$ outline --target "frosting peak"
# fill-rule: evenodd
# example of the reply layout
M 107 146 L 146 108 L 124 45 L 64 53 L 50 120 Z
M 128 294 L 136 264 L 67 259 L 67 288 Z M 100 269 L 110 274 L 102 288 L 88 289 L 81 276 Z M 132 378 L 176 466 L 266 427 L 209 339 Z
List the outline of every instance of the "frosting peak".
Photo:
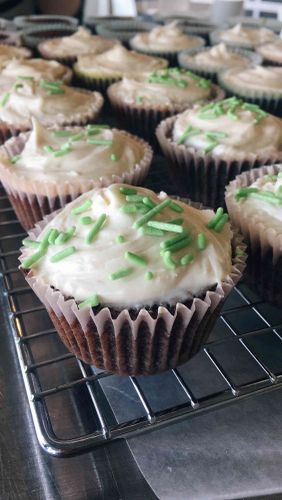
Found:
M 171 23 L 164 26 L 158 26 L 154 28 L 149 32 L 140 33 L 134 36 L 132 40 L 133 46 L 139 49 L 148 49 L 167 52 L 181 50 L 190 47 L 195 47 L 203 44 L 195 37 L 184 34 L 176 25 L 176 23 Z

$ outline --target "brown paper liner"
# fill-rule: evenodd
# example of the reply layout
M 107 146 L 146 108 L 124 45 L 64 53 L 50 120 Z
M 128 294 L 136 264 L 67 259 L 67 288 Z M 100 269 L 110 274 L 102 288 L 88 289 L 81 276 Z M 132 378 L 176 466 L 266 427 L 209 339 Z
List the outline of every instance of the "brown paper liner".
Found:
M 172 133 L 175 121 L 179 116 L 173 116 L 161 122 L 156 131 L 156 135 L 160 145 L 163 154 L 169 161 L 169 168 L 170 174 L 177 187 L 179 195 L 187 196 L 194 201 L 201 202 L 205 205 L 214 208 L 225 205 L 225 186 L 239 174 L 243 171 L 249 170 L 264 165 L 269 165 L 282 160 L 282 151 L 272 156 L 266 155 L 264 156 L 253 153 L 246 154 L 238 152 L 237 158 L 231 159 L 220 157 L 214 157 L 210 154 L 205 155 L 191 147 L 180 145 L 172 141 Z
M 237 189 L 248 186 L 254 182 L 260 177 L 268 174 L 273 175 L 282 172 L 282 164 L 278 165 L 267 166 L 247 172 L 244 172 L 229 184 L 226 190 L 226 203 L 230 217 L 234 226 L 238 228 L 243 235 L 248 245 L 248 249 L 249 257 L 247 263 L 246 274 L 247 280 L 254 289 L 266 300 L 281 308 L 282 306 L 282 231 L 279 233 L 269 226 L 258 221 L 257 217 L 255 212 L 249 213 L 243 205 L 235 200 L 234 194 Z
M 46 308 L 61 339 L 69 350 L 85 362 L 119 375 L 143 375 L 158 373 L 175 367 L 180 364 L 185 362 L 197 353 L 205 342 L 217 318 L 224 301 L 232 289 L 240 279 L 245 266 L 246 255 L 242 237 L 236 233 L 232 242 L 234 253 L 230 275 L 224 281 L 205 293 L 200 297 L 188 297 L 186 302 L 173 305 L 156 305 L 150 308 L 116 310 L 107 306 L 79 310 L 74 298 L 65 298 L 61 292 L 45 284 L 30 271 L 25 273 L 26 280 Z M 46 224 L 52 218 L 52 214 L 39 223 L 30 234 L 31 239 L 36 238 Z M 26 249 L 22 249 L 21 262 L 24 258 Z M 244 253 L 240 256 L 236 255 L 238 248 Z
M 185 104 L 179 105 L 156 106 L 129 104 L 126 103 L 119 98 L 116 93 L 116 85 L 120 84 L 118 82 L 109 87 L 107 91 L 108 97 L 116 115 L 120 127 L 136 134 L 142 137 L 155 145 L 155 129 L 160 122 L 169 116 L 174 115 L 189 108 L 189 105 Z M 215 102 L 224 98 L 225 94 L 221 88 L 213 84 L 211 89 L 211 98 L 204 102 Z
M 113 129 L 133 144 L 138 144 L 142 153 L 142 158 L 134 167 L 125 172 L 120 177 L 114 174 L 110 177 L 101 177 L 98 181 L 79 179 L 81 180 L 57 184 L 56 181 L 50 182 L 44 182 L 34 179 L 33 182 L 25 179 L 24 175 L 20 175 L 14 170 L 5 166 L 1 158 L 20 154 L 28 137 L 28 134 L 22 134 L 18 137 L 10 140 L 6 142 L 4 147 L 0 148 L 0 177 L 15 212 L 22 226 L 27 230 L 32 228 L 39 221 L 43 219 L 45 215 L 65 206 L 68 202 L 72 201 L 80 195 L 94 188 L 107 186 L 113 183 L 124 183 L 136 185 L 140 185 L 147 175 L 152 159 L 153 153 L 151 148 L 146 142 L 123 131 Z

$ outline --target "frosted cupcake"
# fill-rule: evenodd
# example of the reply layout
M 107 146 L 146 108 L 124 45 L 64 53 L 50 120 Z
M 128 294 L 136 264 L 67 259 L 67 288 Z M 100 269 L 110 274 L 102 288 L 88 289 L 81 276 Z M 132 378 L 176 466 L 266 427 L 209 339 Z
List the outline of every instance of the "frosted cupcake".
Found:
M 186 70 L 178 68 L 170 68 L 166 70 L 159 70 L 149 74 L 144 74 L 134 78 L 124 78 L 123 80 L 112 85 L 108 89 L 108 96 L 112 105 L 123 128 L 136 131 L 137 135 L 150 139 L 154 136 L 154 132 L 157 125 L 163 118 L 177 113 L 190 107 L 197 102 L 209 102 L 224 97 L 223 91 L 209 81 Z
M 10 139 L 0 151 L 0 178 L 9 196 L 18 218 L 25 229 L 31 228 L 46 215 L 94 187 L 99 187 L 122 181 L 132 184 L 141 183 L 146 175 L 152 159 L 152 150 L 144 141 L 121 130 L 111 129 L 105 125 L 89 125 L 85 127 L 74 127 L 56 130 L 47 129 L 33 119 L 33 130 L 16 138 Z
M 233 68 L 222 72 L 218 74 L 218 79 L 220 86 L 226 90 L 229 95 L 236 95 L 248 101 L 258 105 L 267 111 L 271 112 L 280 116 L 282 111 L 282 89 L 281 85 L 282 77 L 282 68 L 271 66 L 253 66 L 249 68 Z
M 234 97 L 201 107 L 197 106 L 175 117 L 170 118 L 162 122 L 157 129 L 156 134 L 164 154 L 170 161 L 171 176 L 176 183 L 180 193 L 187 195 L 193 200 L 202 202 L 207 206 L 217 207 L 224 204 L 224 195 L 225 185 L 242 171 L 274 162 L 282 161 L 282 120 L 261 110 L 258 106 L 244 102 Z
M 281 284 L 282 256 L 282 164 L 274 166 L 265 167 L 241 174 L 226 189 L 226 204 L 233 223 L 239 228 L 248 244 L 250 255 L 247 268 L 247 277 L 262 297 L 280 307 L 282 306 L 282 288 Z
M 261 64 L 262 58 L 250 51 L 227 47 L 223 42 L 210 48 L 205 48 L 183 51 L 178 55 L 178 59 L 180 66 L 190 70 L 214 81 L 217 81 L 217 73 L 224 69 L 231 68 L 246 67 L 253 63 L 254 64 Z
M 121 45 L 116 45 L 107 51 L 97 55 L 93 54 L 87 54 L 78 57 L 78 61 L 74 64 L 73 68 L 76 79 L 80 85 L 91 89 L 95 89 L 101 91 L 105 91 L 110 84 L 121 79 L 125 75 L 133 78 L 140 73 L 166 68 L 169 62 L 164 59 L 143 54 L 128 50 Z
M 71 83 L 72 73 L 71 69 L 55 61 L 49 61 L 42 59 L 29 59 L 21 60 L 13 59 L 4 63 L 0 72 L 0 85 L 6 81 L 11 82 L 15 81 L 17 78 L 22 76 L 35 79 L 37 80 L 44 79 L 51 81 L 61 80 L 63 83 L 67 84 Z
M 2 44 L 0 44 L 0 67 L 4 64 L 8 62 L 12 59 L 26 59 L 31 57 L 31 51 L 28 49 L 24 47 L 16 47 L 8 45 Z
M 130 40 L 130 45 L 132 49 L 151 55 L 163 57 L 169 60 L 171 64 L 175 64 L 177 61 L 177 54 L 182 50 L 190 48 L 198 48 L 204 45 L 205 41 L 202 38 L 185 34 L 177 27 L 175 23 L 172 23 L 164 26 L 159 26 L 148 32 L 139 33 Z
M 266 64 L 271 64 L 279 66 L 282 65 L 282 39 L 280 38 L 275 41 L 275 42 L 262 45 L 256 48 L 256 52 L 261 56 Z
M 116 184 L 103 189 L 92 190 L 66 206 L 61 212 L 42 222 L 24 242 L 25 248 L 21 257 L 21 266 L 28 282 L 45 306 L 58 332 L 68 349 L 84 361 L 111 372 L 125 375 L 152 374 L 166 370 L 186 361 L 199 350 L 207 338 L 225 298 L 240 278 L 245 259 L 239 239 L 232 234 L 227 215 L 221 210 L 216 214 L 209 210 L 198 210 L 180 201 L 171 200 L 165 193 L 158 194 L 143 188 L 132 189 L 129 185 Z
M 277 40 L 278 36 L 274 32 L 269 29 L 265 28 L 258 28 L 247 26 L 241 24 L 237 24 L 237 25 L 230 29 L 226 30 L 216 30 L 210 34 L 210 38 L 213 45 L 218 43 L 223 42 L 227 45 L 240 48 L 247 49 L 253 49 L 259 45 Z

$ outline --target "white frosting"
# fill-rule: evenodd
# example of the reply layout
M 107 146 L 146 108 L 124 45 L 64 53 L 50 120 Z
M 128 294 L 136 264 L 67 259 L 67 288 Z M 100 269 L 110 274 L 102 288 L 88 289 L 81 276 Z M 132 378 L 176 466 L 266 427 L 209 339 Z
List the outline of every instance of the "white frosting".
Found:
M 100 129 L 97 135 L 87 135 L 86 127 L 74 127 L 70 130 L 70 137 L 59 137 L 56 131 L 44 128 L 38 121 L 33 120 L 33 129 L 30 133 L 18 160 L 15 164 L 11 164 L 9 160 L 5 161 L 5 166 L 24 176 L 25 180 L 62 183 L 89 179 L 90 180 L 97 181 L 103 177 L 121 176 L 124 172 L 133 168 L 142 159 L 144 152 L 143 147 L 133 138 L 115 129 Z M 51 152 L 45 151 L 44 147 L 50 146 L 57 152 L 66 142 L 70 142 L 70 150 L 67 154 L 57 157 Z M 88 139 L 112 141 L 110 145 L 96 145 L 88 143 Z M 78 140 L 72 141 L 71 136 L 81 135 L 83 136 Z M 115 160 L 110 159 L 115 154 Z
M 187 54 L 185 58 L 187 62 L 191 61 L 204 66 L 204 68 L 210 68 L 214 70 L 217 70 L 225 68 L 242 66 L 246 66 L 250 64 L 250 60 L 248 58 L 229 49 L 228 49 L 224 43 L 221 43 L 215 46 L 214 46 L 207 50 L 198 53 L 192 56 Z
M 268 59 L 274 62 L 282 63 L 282 39 L 278 38 L 274 43 L 269 43 L 261 46 L 256 49 L 258 53 L 266 59 Z
M 80 27 L 73 35 L 50 39 L 41 43 L 41 47 L 55 57 L 70 57 L 83 54 L 92 53 L 98 54 L 108 50 L 118 43 L 116 40 L 111 40 L 98 36 L 92 35 L 91 32 L 84 28 Z
M 62 84 L 63 94 L 49 95 L 48 91 L 42 88 L 39 82 L 23 80 L 20 82 L 22 86 L 17 88 L 13 87 L 10 90 L 10 95 L 6 104 L 0 107 L 0 120 L 16 125 L 20 125 L 34 117 L 44 124 L 50 125 L 64 121 L 71 121 L 71 117 L 75 117 L 75 113 L 87 113 L 89 109 L 96 101 L 98 102 L 98 97 L 96 93 L 88 94 L 69 87 Z M 0 99 L 3 99 L 3 94 L 1 94 Z
M 17 59 L 24 59 L 29 58 L 31 54 L 29 50 L 23 47 L 17 47 L 1 44 L 0 45 L 0 67 L 9 61 L 14 58 Z
M 19 76 L 27 76 L 32 77 L 36 79 L 40 79 L 42 78 L 50 80 L 58 80 L 64 76 L 68 70 L 66 67 L 56 61 L 50 61 L 42 59 L 32 59 L 20 60 L 12 59 L 11 61 L 7 61 L 5 65 L 0 74 L 0 80 L 1 82 L 5 80 L 13 81 Z
M 157 75 L 167 75 L 175 80 L 175 85 L 163 83 L 149 83 L 150 75 L 143 74 L 133 79 L 124 78 L 122 81 L 115 84 L 115 95 L 119 97 L 124 102 L 129 104 L 133 103 L 143 105 L 188 105 L 195 102 L 209 99 L 211 95 L 211 87 L 203 88 L 199 85 L 199 81 L 194 79 L 184 70 L 174 73 L 172 68 L 168 70 L 158 70 Z M 178 80 L 184 80 L 188 86 L 182 87 L 177 85 Z
M 232 234 L 228 223 L 220 233 L 208 229 L 205 224 L 214 216 L 211 210 L 200 211 L 178 201 L 185 211 L 180 215 L 185 219 L 184 226 L 188 228 L 193 238 L 192 243 L 186 248 L 172 254 L 177 263 L 181 257 L 189 252 L 194 255 L 194 261 L 186 266 L 179 265 L 174 270 L 167 268 L 160 253 L 160 243 L 176 234 L 170 232 L 164 237 L 146 236 L 132 226 L 134 221 L 140 218 L 142 214 L 125 214 L 119 209 L 126 203 L 125 196 L 119 191 L 120 185 L 114 184 L 107 188 L 89 191 L 65 207 L 44 229 L 38 240 L 42 238 L 50 228 L 56 228 L 60 231 L 65 231 L 75 224 L 77 232 L 69 241 L 61 245 L 50 245 L 47 253 L 34 267 L 34 274 L 44 282 L 58 289 L 67 297 L 73 297 L 79 302 L 94 294 L 98 294 L 102 304 L 120 307 L 137 307 L 156 303 L 182 301 L 188 297 L 189 292 L 194 295 L 198 295 L 225 279 L 231 271 L 231 240 Z M 92 206 L 81 215 L 91 217 L 95 221 L 102 214 L 107 214 L 107 220 L 91 244 L 85 242 L 91 226 L 78 223 L 81 216 L 72 214 L 72 209 L 79 206 L 87 200 L 92 200 Z M 76 252 L 57 263 L 51 263 L 49 257 L 71 245 L 76 248 Z M 127 261 L 124 255 L 128 250 L 147 259 L 148 265 L 142 266 Z M 138 193 L 149 197 L 158 204 L 168 196 L 164 192 L 158 196 L 150 190 L 138 187 Z M 127 267 L 133 267 L 132 274 L 114 281 L 109 278 L 112 273 Z M 172 220 L 178 215 L 169 208 L 165 208 L 154 220 Z M 202 251 L 197 250 L 195 242 L 199 232 L 204 233 L 207 240 L 207 248 Z M 148 270 L 154 274 L 152 281 L 145 280 L 145 274 Z M 117 235 L 123 235 L 126 241 L 120 244 L 115 241 Z M 35 249 L 27 248 L 27 255 L 31 255 Z
M 268 156 L 282 151 L 282 120 L 272 115 L 267 115 L 256 123 L 256 120 L 258 116 L 256 112 L 245 109 L 241 105 L 236 110 L 237 120 L 232 118 L 227 115 L 227 108 L 225 108 L 225 114 L 211 119 L 202 119 L 198 107 L 186 111 L 177 117 L 175 122 L 172 135 L 175 142 L 179 141 L 186 129 L 190 126 L 201 132 L 196 135 L 191 135 L 183 142 L 187 146 L 203 152 L 207 149 L 211 141 L 205 134 L 213 132 L 222 132 L 226 134 L 226 137 L 220 137 L 215 140 L 219 143 L 210 153 L 214 156 L 223 156 L 235 158 L 243 154 L 254 153 L 257 155 Z
M 201 42 L 197 38 L 185 34 L 177 27 L 175 23 L 173 23 L 163 26 L 158 26 L 154 28 L 149 32 L 142 32 L 135 35 L 132 40 L 133 46 L 141 50 L 148 50 L 164 52 L 179 51 L 188 48 L 193 48 L 201 45 Z
M 237 44 L 241 46 L 250 46 L 254 47 L 260 44 L 270 42 L 278 38 L 273 31 L 266 28 L 256 28 L 240 25 L 242 24 L 238 24 L 231 29 L 224 31 L 224 30 L 219 32 L 219 36 L 221 40 L 227 43 Z
M 79 56 L 74 68 L 81 71 L 87 75 L 92 76 L 98 75 L 103 77 L 103 75 L 113 77 L 120 78 L 125 74 L 132 77 L 136 76 L 138 73 L 150 71 L 167 67 L 168 62 L 164 59 L 153 57 L 127 50 L 126 48 L 120 45 L 117 45 L 100 55 L 90 54 Z
M 281 85 L 282 79 L 282 68 L 278 67 L 270 66 L 255 66 L 245 69 L 231 69 L 226 71 L 222 77 L 223 81 L 230 84 L 243 89 L 244 90 L 246 89 L 262 91 L 268 91 L 273 92 L 278 94 L 282 94 L 282 89 Z

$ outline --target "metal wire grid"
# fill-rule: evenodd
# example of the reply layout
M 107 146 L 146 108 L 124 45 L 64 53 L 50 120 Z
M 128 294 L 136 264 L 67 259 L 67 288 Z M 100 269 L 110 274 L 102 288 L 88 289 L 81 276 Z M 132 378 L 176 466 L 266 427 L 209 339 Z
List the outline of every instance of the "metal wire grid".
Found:
M 244 284 L 237 287 L 231 294 L 211 336 L 211 341 L 199 355 L 178 369 L 151 377 L 118 377 L 85 365 L 66 350 L 60 341 L 43 307 L 25 282 L 17 268 L 18 249 L 21 240 L 25 235 L 15 216 L 3 189 L 0 192 L 0 255 L 4 292 L 9 310 L 9 324 L 14 340 L 36 432 L 41 446 L 49 453 L 56 456 L 66 456 L 81 452 L 115 439 L 123 437 L 131 437 L 142 431 L 151 430 L 186 417 L 198 414 L 258 393 L 270 391 L 282 383 L 282 311 L 273 308 L 256 297 Z M 157 176 L 154 171 L 151 177 L 151 184 Z M 63 426 L 58 427 L 58 420 L 63 422 Z M 53 396 L 56 401 L 48 405 Z M 69 399 L 64 396 L 71 393 Z

